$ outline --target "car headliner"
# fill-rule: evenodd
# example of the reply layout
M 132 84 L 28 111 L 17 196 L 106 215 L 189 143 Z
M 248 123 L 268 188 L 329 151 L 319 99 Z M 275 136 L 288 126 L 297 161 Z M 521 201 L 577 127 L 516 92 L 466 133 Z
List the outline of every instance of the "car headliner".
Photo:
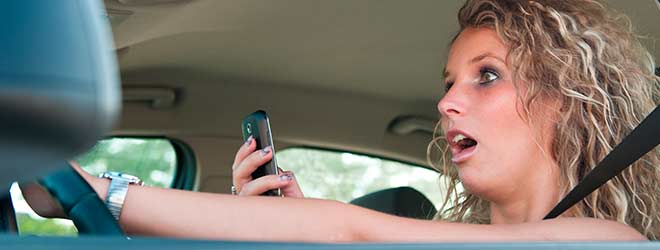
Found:
M 117 48 L 131 47 L 120 62 L 122 71 L 126 73 L 160 68 L 190 70 L 213 79 L 299 86 L 347 91 L 411 101 L 416 100 L 435 101 L 442 94 L 441 73 L 450 40 L 457 32 L 456 14 L 463 1 L 276 1 L 239 1 L 197 0 L 193 1 L 177 1 L 173 4 L 132 6 L 119 4 L 114 1 L 106 1 L 108 8 L 133 12 L 122 22 L 115 23 L 113 30 Z M 629 15 L 640 34 L 658 39 L 660 35 L 660 14 L 655 0 L 607 1 L 608 5 Z M 653 48 L 656 59 L 660 54 L 660 50 Z M 651 46 L 653 41 L 645 39 L 646 45 Z

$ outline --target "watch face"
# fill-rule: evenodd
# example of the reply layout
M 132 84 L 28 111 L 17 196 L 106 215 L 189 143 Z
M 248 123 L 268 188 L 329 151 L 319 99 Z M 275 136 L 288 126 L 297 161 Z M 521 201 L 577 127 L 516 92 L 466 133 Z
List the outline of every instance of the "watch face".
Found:
M 111 172 L 106 172 L 101 174 L 99 177 L 103 178 L 114 179 L 120 178 L 125 180 L 129 182 L 131 184 L 143 185 L 143 182 L 136 176 L 124 173 L 109 171 Z

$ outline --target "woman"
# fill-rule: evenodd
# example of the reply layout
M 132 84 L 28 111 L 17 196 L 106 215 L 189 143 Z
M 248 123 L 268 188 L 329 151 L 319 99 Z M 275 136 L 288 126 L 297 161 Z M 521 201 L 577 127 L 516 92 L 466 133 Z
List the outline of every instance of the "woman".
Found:
M 659 79 L 653 75 L 653 61 L 629 30 L 599 4 L 591 1 L 528 1 L 476 0 L 467 2 L 459 12 L 460 33 L 453 40 L 444 73 L 446 93 L 437 106 L 442 117 L 439 128 L 444 136 L 433 139 L 429 149 L 436 148 L 440 139 L 448 141 L 444 154 L 453 164 L 443 161 L 442 172 L 451 178 L 446 201 L 435 221 L 416 220 L 392 216 L 334 201 L 251 196 L 272 188 L 282 188 L 286 197 L 303 197 L 291 172 L 252 180 L 249 175 L 256 167 L 272 158 L 270 150 L 255 151 L 255 143 L 250 139 L 238 150 L 233 168 L 236 190 L 242 197 L 131 186 L 120 219 L 121 226 L 130 234 L 246 240 L 337 242 L 366 241 L 488 241 L 571 240 L 633 240 L 656 239 L 660 234 L 658 151 L 652 151 L 620 175 L 557 219 L 542 220 L 544 216 L 571 188 L 657 105 Z M 108 180 L 91 177 L 81 172 L 103 199 L 107 191 Z M 456 186 L 460 182 L 467 191 L 458 193 Z

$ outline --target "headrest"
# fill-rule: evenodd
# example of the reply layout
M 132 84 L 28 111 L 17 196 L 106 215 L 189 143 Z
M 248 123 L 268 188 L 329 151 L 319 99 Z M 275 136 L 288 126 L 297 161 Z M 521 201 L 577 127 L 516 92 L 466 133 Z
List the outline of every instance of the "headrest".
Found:
M 352 204 L 378 211 L 398 216 L 420 219 L 432 219 L 437 212 L 435 207 L 429 199 L 416 189 L 409 187 L 397 187 L 383 190 L 371 193 L 355 199 L 350 202 Z
M 70 159 L 87 150 L 112 128 L 120 112 L 120 87 L 116 61 L 107 20 L 102 2 L 95 0 L 76 0 L 58 1 L 23 0 L 19 1 L 2 1 L 0 20 L 4 27 L 0 31 L 0 48 L 3 52 L 0 61 L 0 139 L 0 193 L 4 193 L 11 182 L 32 179 L 62 165 L 62 161 Z

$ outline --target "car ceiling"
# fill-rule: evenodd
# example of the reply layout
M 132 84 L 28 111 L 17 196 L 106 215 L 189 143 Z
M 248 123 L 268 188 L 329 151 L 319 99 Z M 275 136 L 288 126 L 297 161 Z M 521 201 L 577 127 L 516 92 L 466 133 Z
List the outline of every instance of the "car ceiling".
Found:
M 270 112 L 276 136 L 287 145 L 302 145 L 341 148 L 382 155 L 423 164 L 430 134 L 414 133 L 403 139 L 387 132 L 392 121 L 403 116 L 414 116 L 432 121 L 437 119 L 436 103 L 443 94 L 441 73 L 451 38 L 457 33 L 456 13 L 464 1 L 418 0 L 414 1 L 386 0 L 342 1 L 176 0 L 105 0 L 117 49 L 124 88 L 171 88 L 177 99 L 173 108 L 159 110 L 127 102 L 121 124 L 115 134 L 153 134 L 239 137 L 238 125 L 241 118 L 257 108 L 265 108 Z M 630 16 L 638 32 L 649 37 L 643 41 L 657 59 L 660 55 L 660 49 L 652 40 L 660 38 L 660 11 L 656 0 L 606 1 L 607 5 Z M 309 124 L 324 124 L 315 128 Z
M 214 77 L 230 78 L 266 84 L 282 84 L 334 89 L 409 100 L 420 99 L 435 101 L 442 92 L 441 71 L 446 56 L 448 43 L 457 30 L 456 14 L 463 1 L 439 1 L 433 0 L 397 1 L 253 1 L 196 0 L 192 1 L 172 1 L 168 4 L 138 5 L 122 4 L 115 1 L 106 1 L 107 8 L 132 12 L 127 18 L 113 27 L 117 48 L 132 47 L 121 61 L 121 70 L 129 71 L 160 67 L 190 68 Z M 660 13 L 655 0 L 633 1 L 609 1 L 607 4 L 627 14 L 632 18 L 640 33 L 657 39 L 660 35 Z M 658 48 L 652 48 L 657 59 L 660 52 Z

